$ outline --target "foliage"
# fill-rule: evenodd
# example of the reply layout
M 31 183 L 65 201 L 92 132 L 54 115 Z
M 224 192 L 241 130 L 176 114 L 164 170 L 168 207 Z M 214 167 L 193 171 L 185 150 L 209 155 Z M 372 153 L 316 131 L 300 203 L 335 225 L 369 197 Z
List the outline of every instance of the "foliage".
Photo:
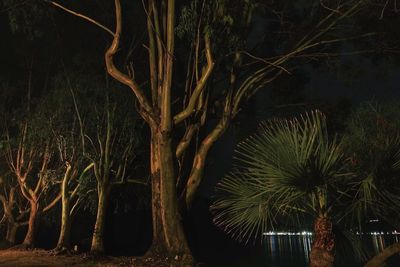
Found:
M 342 164 L 343 158 L 343 153 L 336 138 L 330 139 L 327 132 L 325 116 L 316 110 L 297 119 L 287 120 L 277 119 L 263 123 L 257 133 L 238 145 L 236 160 L 237 164 L 236 168 L 220 182 L 217 188 L 219 194 L 212 207 L 215 215 L 215 221 L 229 233 L 240 239 L 256 237 L 275 224 L 280 216 L 287 218 L 297 218 L 304 214 L 315 216 L 327 213 L 335 199 L 329 193 L 337 182 L 338 178 L 346 174 Z
M 348 121 L 348 125 L 346 134 L 344 138 L 344 142 L 350 161 L 351 167 L 354 172 L 356 177 L 353 183 L 352 204 L 349 212 L 352 219 L 362 226 L 367 219 L 371 217 L 378 218 L 398 227 L 397 216 L 400 206 L 400 199 L 398 195 L 400 188 L 400 111 L 397 104 L 393 103 L 385 104 L 380 104 L 372 102 L 368 102 L 360 106 L 351 116 Z
M 50 11 L 44 7 L 44 2 L 40 1 L 36 1 L 28 0 L 30 1 L 10 0 L 0 0 L 0 9 L 7 11 L 8 16 L 9 20 L 9 25 L 13 33 L 19 33 L 25 36 L 29 40 L 33 40 L 42 36 L 43 34 L 43 29 L 49 24 L 46 20 L 50 15 Z
M 200 34 L 206 33 L 213 41 L 216 56 L 220 51 L 225 55 L 235 51 L 244 47 L 246 38 L 243 38 L 249 25 L 252 20 L 253 11 L 258 5 L 258 1 L 250 0 L 236 0 L 232 1 L 220 0 L 214 1 L 198 0 L 194 0 L 182 7 L 176 31 L 179 38 L 188 40 L 191 44 Z

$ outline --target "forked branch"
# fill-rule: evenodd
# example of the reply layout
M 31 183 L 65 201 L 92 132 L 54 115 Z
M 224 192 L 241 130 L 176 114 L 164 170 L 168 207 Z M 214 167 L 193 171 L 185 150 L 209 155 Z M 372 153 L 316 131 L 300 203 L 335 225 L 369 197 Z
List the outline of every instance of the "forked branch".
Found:
M 223 113 L 219 121 L 212 131 L 207 135 L 201 143 L 199 149 L 194 158 L 193 164 L 189 178 L 186 184 L 186 189 L 184 190 L 185 196 L 184 195 L 186 207 L 190 207 L 194 198 L 195 193 L 199 186 L 202 179 L 207 156 L 210 149 L 214 143 L 218 140 L 228 127 L 231 118 L 232 104 L 232 94 L 233 93 L 229 92 L 226 99 L 224 108 Z
M 115 0 L 116 28 L 115 33 L 97 21 L 87 16 L 71 10 L 53 1 L 46 1 L 51 4 L 73 15 L 84 19 L 101 28 L 106 31 L 113 36 L 113 40 L 111 45 L 108 49 L 105 54 L 105 58 L 107 70 L 110 75 L 118 81 L 128 86 L 133 92 L 137 98 L 141 108 L 140 113 L 147 122 L 155 124 L 155 119 L 153 115 L 152 108 L 146 97 L 140 87 L 133 78 L 130 77 L 126 74 L 121 72 L 115 65 L 113 61 L 114 57 L 119 47 L 120 37 L 122 29 L 122 15 L 120 2 L 119 0 Z
M 149 124 L 155 124 L 155 120 L 153 112 L 152 107 L 138 84 L 131 78 L 127 75 L 121 72 L 115 65 L 113 60 L 116 53 L 119 47 L 120 39 L 122 28 L 122 15 L 120 2 L 119 0 L 115 0 L 115 11 L 116 19 L 115 17 L 116 24 L 116 28 L 113 40 L 111 46 L 107 50 L 105 54 L 105 60 L 108 73 L 115 79 L 120 82 L 128 86 L 132 90 L 136 97 L 139 103 L 142 110 L 138 111 Z

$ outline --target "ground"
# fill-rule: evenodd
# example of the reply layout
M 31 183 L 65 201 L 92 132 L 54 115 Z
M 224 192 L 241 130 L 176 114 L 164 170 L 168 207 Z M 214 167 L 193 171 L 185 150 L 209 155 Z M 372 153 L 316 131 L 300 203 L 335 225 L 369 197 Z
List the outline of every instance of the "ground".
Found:
M 99 257 L 93 257 L 86 254 L 70 255 L 60 255 L 56 256 L 52 253 L 48 251 L 36 249 L 34 250 L 0 250 L 0 266 L 5 266 L 9 267 L 14 266 L 57 266 L 64 266 L 89 267 L 93 266 L 97 267 L 120 266 L 145 267 L 160 267 L 179 266 L 179 263 L 172 259 L 158 259 L 134 257 L 113 257 L 109 256 Z

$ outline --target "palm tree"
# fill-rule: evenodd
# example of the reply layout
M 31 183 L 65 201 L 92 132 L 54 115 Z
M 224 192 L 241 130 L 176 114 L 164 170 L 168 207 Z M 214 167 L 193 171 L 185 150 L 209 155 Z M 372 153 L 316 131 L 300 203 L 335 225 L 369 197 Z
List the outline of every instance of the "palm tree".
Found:
M 237 239 L 247 241 L 260 235 L 282 219 L 289 220 L 310 217 L 314 220 L 314 239 L 310 256 L 310 266 L 326 267 L 333 266 L 336 240 L 332 230 L 333 224 L 341 224 L 348 228 L 354 226 L 361 227 L 364 221 L 372 216 L 393 224 L 397 222 L 395 218 L 400 210 L 400 135 L 396 128 L 382 121 L 382 116 L 361 113 L 363 119 L 357 118 L 357 114 L 353 115 L 346 134 L 340 141 L 335 137 L 329 139 L 325 116 L 318 110 L 297 119 L 287 120 L 272 120 L 262 124 L 258 132 L 240 144 L 236 152 L 236 165 L 233 171 L 220 182 L 217 187 L 218 194 L 212 208 L 215 219 L 215 223 Z M 400 250 L 400 245 L 394 244 L 368 262 L 366 267 L 378 266 Z M 348 236 L 356 246 L 362 244 L 354 237 Z M 376 119 L 375 129 L 371 129 L 370 118 Z M 355 252 L 362 253 L 362 249 L 355 247 Z
M 217 189 L 219 193 L 212 207 L 215 217 L 215 223 L 240 240 L 247 240 L 258 236 L 276 223 L 278 218 L 293 219 L 309 215 L 314 219 L 314 238 L 310 258 L 310 266 L 328 267 L 333 266 L 334 258 L 335 239 L 332 229 L 333 225 L 332 210 L 337 199 L 337 193 L 333 193 L 338 186 L 339 181 L 347 175 L 344 160 L 344 154 L 341 148 L 341 143 L 335 138 L 329 138 L 327 130 L 325 115 L 318 111 L 314 111 L 297 119 L 287 120 L 272 120 L 262 124 L 258 133 L 239 144 L 236 154 L 237 165 L 235 169 L 218 184 Z

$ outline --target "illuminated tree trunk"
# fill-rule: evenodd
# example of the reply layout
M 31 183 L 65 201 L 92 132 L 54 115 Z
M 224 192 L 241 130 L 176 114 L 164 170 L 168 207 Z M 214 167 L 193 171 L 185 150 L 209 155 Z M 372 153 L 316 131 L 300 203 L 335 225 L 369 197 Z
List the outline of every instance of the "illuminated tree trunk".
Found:
M 103 186 L 99 185 L 98 188 L 98 203 L 96 221 L 92 238 L 91 249 L 91 253 L 99 254 L 104 253 L 104 234 L 105 224 L 106 212 L 108 204 L 109 198 L 110 189 L 106 186 Z
M 19 224 L 14 222 L 9 221 L 7 224 L 6 241 L 11 244 L 15 244 L 15 239 L 17 230 L 19 226 Z
M 331 220 L 327 217 L 323 216 L 319 216 L 314 223 L 314 232 L 315 236 L 313 242 L 310 255 L 310 267 L 333 267 L 334 261 L 334 246 L 335 244 L 334 235 L 332 231 L 332 224 Z
M 71 224 L 71 219 L 69 213 L 66 217 L 66 214 L 63 213 L 62 216 L 62 221 L 61 226 L 60 233 L 57 245 L 56 250 L 69 250 L 70 248 L 70 244 Z
M 6 216 L 7 223 L 6 240 L 8 242 L 11 244 L 15 244 L 15 236 L 19 225 L 15 220 L 13 214 L 13 210 L 15 202 L 15 188 L 11 188 L 9 193 L 9 197 L 7 201 L 6 196 L 0 195 L 0 199 L 2 203 L 3 207 L 4 216 Z
M 60 233 L 57 245 L 56 250 L 62 250 L 66 249 L 66 250 L 70 249 L 70 236 L 71 226 L 70 205 L 70 201 L 69 197 L 64 194 L 67 192 L 63 192 L 62 197 L 62 207 L 61 224 Z
M 152 129 L 151 152 L 152 193 L 153 237 L 152 245 L 148 253 L 149 255 L 160 256 L 176 257 L 183 266 L 190 266 L 192 259 L 190 251 L 186 240 L 178 207 L 178 199 L 175 185 L 176 181 L 174 171 L 172 147 L 171 146 L 171 139 L 167 133 L 161 133 L 159 129 Z
M 34 246 L 36 230 L 36 226 L 38 217 L 38 205 L 37 201 L 33 200 L 30 200 L 30 212 L 28 224 L 28 230 L 25 237 L 22 245 L 29 248 Z
M 61 194 L 62 206 L 61 223 L 60 232 L 58 242 L 55 250 L 66 250 L 70 249 L 70 230 L 71 226 L 70 203 L 70 195 L 68 191 L 68 185 L 71 178 L 72 170 L 71 166 L 67 161 L 67 167 L 61 186 Z

